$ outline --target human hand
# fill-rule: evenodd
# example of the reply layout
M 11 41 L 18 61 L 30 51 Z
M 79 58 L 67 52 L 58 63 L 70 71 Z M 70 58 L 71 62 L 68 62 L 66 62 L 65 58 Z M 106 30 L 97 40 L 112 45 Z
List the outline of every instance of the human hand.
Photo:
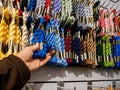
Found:
M 54 50 L 47 53 L 46 57 L 45 58 L 37 59 L 33 59 L 32 57 L 34 53 L 34 51 L 39 50 L 40 46 L 38 43 L 32 46 L 27 47 L 18 53 L 17 56 L 18 57 L 21 59 L 22 59 L 22 61 L 26 64 L 30 71 L 36 70 L 37 69 L 44 65 L 49 61 L 51 57 L 54 53 L 55 51 Z

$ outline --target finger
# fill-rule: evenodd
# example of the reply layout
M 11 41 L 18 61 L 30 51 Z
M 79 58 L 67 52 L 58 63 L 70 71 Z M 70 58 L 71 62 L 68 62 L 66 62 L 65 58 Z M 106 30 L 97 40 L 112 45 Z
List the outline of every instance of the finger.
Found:
M 39 43 L 34 44 L 36 45 L 30 46 L 28 47 L 33 51 L 35 51 L 39 49 L 40 47 Z
M 37 68 L 41 67 L 47 63 L 51 58 L 51 56 L 46 56 L 46 58 L 42 59 L 36 59 L 33 61 L 31 62 L 34 63 L 34 66 L 35 64 Z
M 48 52 L 46 56 L 53 56 L 51 55 L 55 54 L 55 50 L 51 50 L 53 51 Z

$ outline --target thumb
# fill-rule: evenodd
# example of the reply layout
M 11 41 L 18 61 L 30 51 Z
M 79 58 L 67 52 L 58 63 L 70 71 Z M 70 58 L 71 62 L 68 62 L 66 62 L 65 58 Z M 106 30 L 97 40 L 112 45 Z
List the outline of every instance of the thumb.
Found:
M 30 46 L 30 49 L 33 51 L 39 50 L 40 46 L 39 43 L 34 44 L 36 45 Z

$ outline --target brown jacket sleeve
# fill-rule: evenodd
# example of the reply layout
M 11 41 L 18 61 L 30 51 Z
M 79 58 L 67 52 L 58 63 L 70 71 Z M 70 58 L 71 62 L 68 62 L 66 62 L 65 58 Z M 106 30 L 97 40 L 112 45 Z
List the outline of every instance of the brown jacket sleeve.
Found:
M 24 85 L 30 78 L 30 72 L 28 68 L 21 59 L 13 55 L 11 55 L 7 57 L 0 61 L 0 90 L 21 90 L 21 89 Z

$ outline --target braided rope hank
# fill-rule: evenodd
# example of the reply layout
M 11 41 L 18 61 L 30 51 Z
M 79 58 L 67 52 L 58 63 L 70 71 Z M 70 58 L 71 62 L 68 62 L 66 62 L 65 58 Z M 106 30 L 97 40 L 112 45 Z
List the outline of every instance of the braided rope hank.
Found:
M 34 11 L 36 7 L 37 0 L 30 0 L 27 10 L 28 8 L 28 11 L 32 11 L 30 10 Z
M 47 1 L 44 0 L 37 0 L 36 9 L 40 8 L 45 6 L 45 2 Z
M 116 58 L 115 62 L 116 66 L 115 64 L 115 68 L 120 68 L 120 63 L 119 59 L 120 53 L 119 54 L 120 50 L 120 48 L 119 50 L 120 46 L 119 39 L 120 41 L 120 36 L 115 36 L 114 39 L 115 40 L 114 45 L 115 43 L 114 47 L 115 51 L 114 49 L 115 53 L 114 57 L 116 57 L 115 60 Z
M 98 23 L 99 21 L 99 25 L 102 29 L 102 33 L 105 33 L 105 22 L 104 15 L 104 11 L 102 10 L 100 10 L 100 15 L 101 13 Z
M 111 31 L 114 32 L 114 24 L 113 20 L 114 16 L 113 18 L 113 13 L 111 11 L 109 18 L 110 19 Z
M 66 54 L 66 58 L 70 58 L 70 54 L 68 54 L 71 50 L 71 43 L 72 37 L 70 35 L 70 31 L 68 29 L 67 34 L 67 35 L 65 39 L 65 48 Z
M 8 55 L 12 54 L 13 50 L 12 51 L 13 43 L 16 42 L 16 31 L 14 31 L 18 28 L 17 27 L 15 23 L 15 18 L 16 16 L 13 8 L 13 11 L 12 22 L 10 24 L 9 29 L 10 27 L 9 32 L 9 45 L 8 43 L 9 47 L 8 52 L 7 51 L 6 56 L 10 56 Z
M 111 44 L 109 40 L 110 40 L 110 36 L 107 36 L 106 39 L 106 51 L 107 63 L 107 67 L 113 67 L 114 66 L 114 62 L 113 62 L 111 49 Z M 110 55 L 110 60 L 108 60 L 108 59 Z
M 3 20 L 1 20 L 0 27 L 1 27 L 0 30 L 1 34 L 0 32 L 0 60 L 4 58 L 5 56 L 3 52 L 2 51 L 2 45 L 4 41 L 4 33 L 5 21 Z
M 46 18 L 41 18 L 40 21 L 40 26 L 43 28 L 38 27 L 35 31 L 31 42 L 33 43 L 31 44 L 40 43 L 41 46 L 39 51 L 35 51 L 33 55 L 33 58 L 44 58 L 46 55 L 49 49 L 52 50 L 52 48 L 51 44 L 45 43 L 43 46 L 43 43 L 45 39 L 45 33 L 43 25 L 44 25 L 45 19 Z
M 24 12 L 23 13 L 23 20 L 22 33 L 22 49 L 23 49 L 29 45 L 29 38 L 28 40 L 29 37 L 27 27 L 26 25 L 27 21 L 28 13 Z
M 12 54 L 16 55 L 18 52 L 18 47 L 21 47 L 21 41 L 22 37 L 21 39 L 21 33 L 19 25 L 19 14 L 18 10 L 16 10 L 13 12 L 15 16 L 15 19 L 16 23 L 15 21 L 16 28 L 15 33 L 16 31 L 16 37 L 14 43 L 14 53 Z
M 53 9 L 55 14 L 59 13 L 59 11 L 60 13 L 62 9 L 62 5 L 61 0 L 54 0 L 54 4 Z
M 118 31 L 119 27 L 118 29 L 119 25 L 119 20 L 117 14 L 116 16 L 117 12 L 116 14 L 116 10 L 115 8 L 112 12 L 114 13 L 114 20 L 115 30 Z
M 6 21 L 9 22 L 10 16 L 10 14 L 7 8 L 2 8 L 3 12 L 2 10 L 3 15 L 2 16 L 2 20 L 4 20 L 5 17 L 7 19 L 5 21 L 0 21 L 3 22 L 4 26 L 4 36 L 5 34 L 4 38 L 4 42 L 3 42 L 6 46 L 8 43 L 8 23 L 7 25 Z
M 111 12 L 108 11 L 106 12 L 105 13 L 105 24 L 106 34 L 110 33 L 110 29 L 111 23 L 110 25 L 109 13 Z

